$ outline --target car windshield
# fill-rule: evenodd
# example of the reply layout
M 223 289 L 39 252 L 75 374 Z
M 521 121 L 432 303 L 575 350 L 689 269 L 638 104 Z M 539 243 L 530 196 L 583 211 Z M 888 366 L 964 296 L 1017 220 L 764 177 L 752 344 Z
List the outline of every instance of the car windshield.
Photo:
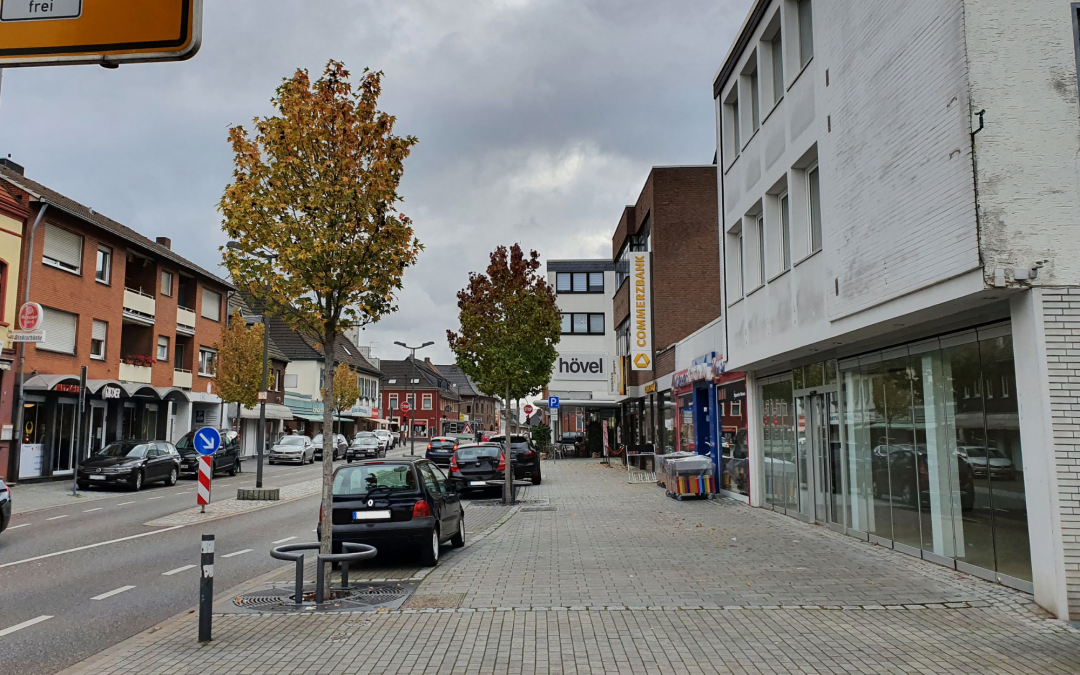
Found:
M 498 459 L 501 453 L 500 447 L 492 445 L 471 445 L 459 447 L 456 456 L 460 461 L 467 461 L 482 458 Z
M 190 432 L 182 437 L 176 442 L 175 447 L 180 450 L 194 450 L 193 441 L 194 432 Z
M 150 446 L 144 443 L 124 442 L 115 442 L 107 445 L 95 454 L 97 456 L 120 457 L 144 458 Z
M 334 479 L 333 488 L 333 495 L 362 495 L 374 490 L 394 492 L 411 492 L 416 490 L 417 486 L 414 472 L 410 465 L 393 464 L 389 465 L 363 465 L 352 467 L 345 467 L 339 470 Z
M 304 437 L 298 436 L 286 436 L 277 444 L 283 446 L 304 446 Z
M 372 436 L 360 437 L 359 436 L 355 439 L 355 443 L 359 445 L 378 445 L 378 439 Z
M 454 448 L 456 444 L 455 440 L 445 439 L 433 439 L 430 444 L 431 449 L 436 450 L 450 450 Z
M 375 437 L 374 433 L 370 432 L 358 432 L 355 437 L 356 439 L 365 438 L 373 438 Z

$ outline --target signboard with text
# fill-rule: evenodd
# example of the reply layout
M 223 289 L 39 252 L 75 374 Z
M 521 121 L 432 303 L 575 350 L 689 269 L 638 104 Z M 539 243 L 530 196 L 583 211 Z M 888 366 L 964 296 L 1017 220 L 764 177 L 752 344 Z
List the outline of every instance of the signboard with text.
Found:
M 631 253 L 630 290 L 631 311 L 630 316 L 630 359 L 632 369 L 638 371 L 652 369 L 652 334 L 651 281 L 650 254 L 646 252 Z

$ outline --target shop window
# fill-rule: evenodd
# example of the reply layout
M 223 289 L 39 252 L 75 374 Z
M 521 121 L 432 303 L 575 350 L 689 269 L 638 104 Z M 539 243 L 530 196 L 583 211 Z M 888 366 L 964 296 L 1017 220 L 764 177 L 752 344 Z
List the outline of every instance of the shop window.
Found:
M 107 326 L 106 322 L 94 319 L 92 326 L 92 333 L 90 351 L 90 358 L 97 360 L 104 360 L 106 357 L 106 348 Z

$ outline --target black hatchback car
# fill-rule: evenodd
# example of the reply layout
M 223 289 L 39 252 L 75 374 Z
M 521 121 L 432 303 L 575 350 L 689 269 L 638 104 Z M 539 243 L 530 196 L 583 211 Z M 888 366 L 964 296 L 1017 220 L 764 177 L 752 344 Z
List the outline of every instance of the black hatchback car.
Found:
M 539 455 L 535 450 L 529 437 L 521 435 L 511 435 L 508 449 L 513 465 L 514 480 L 530 479 L 535 486 L 541 484 L 541 469 Z M 506 450 L 505 436 L 499 435 L 490 438 L 490 442 L 502 444 Z
M 505 456 L 500 443 L 485 443 L 460 445 L 452 457 L 450 463 L 450 480 L 459 492 L 474 490 L 485 490 L 489 488 L 487 481 L 503 479 L 505 474 Z
M 458 443 L 457 439 L 449 437 L 433 437 L 427 446 L 425 458 L 438 465 L 443 466 L 448 466 L 454 453 L 458 447 Z
M 80 464 L 77 479 L 78 488 L 85 490 L 92 486 L 124 486 L 136 492 L 146 483 L 162 481 L 171 486 L 176 484 L 180 471 L 181 458 L 172 444 L 162 441 L 132 440 L 123 440 L 110 443 Z
M 455 547 L 464 547 L 464 512 L 457 492 L 436 466 L 422 458 L 368 460 L 335 469 L 332 491 L 333 509 L 332 547 L 334 553 L 340 553 L 344 542 L 368 544 L 380 550 L 406 549 L 418 552 L 424 565 L 433 566 L 438 563 L 441 545 L 448 541 Z M 321 538 L 321 516 L 318 531 Z
M 221 447 L 214 453 L 212 463 L 213 475 L 226 470 L 230 476 L 235 476 L 240 468 L 240 435 L 236 431 L 222 428 L 219 432 L 221 436 Z M 198 470 L 198 454 L 194 446 L 193 439 L 197 429 L 187 433 L 176 442 L 175 446 L 181 457 L 181 473 L 197 476 Z

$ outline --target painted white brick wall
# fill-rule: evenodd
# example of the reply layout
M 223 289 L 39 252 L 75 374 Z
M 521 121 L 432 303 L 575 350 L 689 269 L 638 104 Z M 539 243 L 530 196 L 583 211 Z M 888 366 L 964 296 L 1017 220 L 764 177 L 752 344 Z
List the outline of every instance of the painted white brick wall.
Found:
M 1074 617 L 1080 616 L 1080 287 L 1047 289 L 1042 293 L 1047 363 L 1050 386 L 1050 400 L 1057 471 L 1058 496 L 1070 614 Z M 1025 448 L 1025 454 L 1039 451 L 1034 448 Z

